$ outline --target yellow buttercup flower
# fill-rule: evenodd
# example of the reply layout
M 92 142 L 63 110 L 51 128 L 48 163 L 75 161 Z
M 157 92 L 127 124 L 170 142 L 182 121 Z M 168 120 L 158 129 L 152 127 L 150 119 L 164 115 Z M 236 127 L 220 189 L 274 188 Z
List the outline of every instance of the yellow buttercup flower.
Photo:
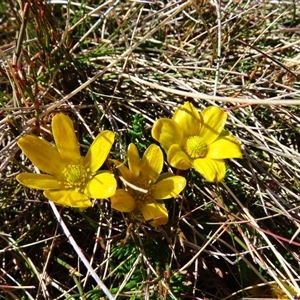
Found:
M 172 119 L 162 118 L 156 121 L 152 129 L 152 137 L 161 144 L 167 153 L 167 159 L 170 165 L 181 170 L 186 170 L 192 167 L 203 176 L 206 180 L 211 181 L 218 182 L 224 179 L 226 171 L 224 159 L 233 158 L 241 158 L 242 154 L 239 141 L 228 131 L 223 130 L 228 114 L 216 106 L 207 107 L 199 114 L 195 107 L 190 102 L 185 102 L 184 105 L 177 108 Z
M 132 212 L 136 215 L 141 213 L 146 221 L 150 221 L 151 226 L 158 226 L 168 223 L 168 212 L 164 204 L 160 200 L 171 198 L 177 196 L 184 188 L 186 184 L 185 178 L 181 176 L 175 176 L 170 173 L 166 173 L 160 174 L 162 170 L 164 161 L 161 149 L 156 145 L 150 145 L 146 150 L 141 160 L 139 154 L 135 145 L 131 143 L 128 148 L 127 158 L 129 169 L 122 163 L 116 160 L 111 160 L 117 167 L 121 174 L 120 178 L 123 183 L 123 189 L 118 189 L 115 194 L 111 198 L 111 207 L 122 212 Z
M 26 187 L 43 190 L 45 197 L 56 203 L 66 206 L 75 207 L 83 209 L 91 206 L 90 198 L 106 198 L 111 196 L 115 193 L 116 187 L 116 181 L 111 172 L 105 171 L 97 172 L 106 159 L 114 141 L 114 133 L 108 130 L 101 132 L 94 140 L 85 157 L 81 156 L 78 142 L 75 133 L 72 121 L 68 116 L 61 113 L 54 116 L 52 122 L 52 129 L 56 147 L 53 146 L 48 142 L 33 135 L 27 135 L 20 138 L 17 144 L 36 167 L 47 174 L 41 174 L 25 173 L 17 175 L 17 180 Z

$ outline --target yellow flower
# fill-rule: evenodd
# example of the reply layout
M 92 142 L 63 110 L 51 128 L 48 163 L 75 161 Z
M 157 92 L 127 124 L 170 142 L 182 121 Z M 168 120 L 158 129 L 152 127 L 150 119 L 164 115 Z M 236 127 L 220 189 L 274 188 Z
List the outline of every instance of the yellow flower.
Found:
M 128 148 L 128 168 L 122 163 L 116 160 L 111 160 L 117 167 L 121 174 L 120 178 L 124 185 L 124 189 L 118 189 L 115 194 L 111 198 L 111 207 L 122 212 L 132 212 L 137 215 L 141 212 L 145 220 L 150 222 L 151 226 L 158 226 L 168 223 L 168 212 L 164 204 L 156 201 L 171 198 L 178 195 L 184 188 L 186 184 L 185 178 L 181 176 L 175 176 L 170 173 L 164 173 L 160 175 L 164 164 L 163 154 L 160 148 L 155 144 L 148 146 L 141 160 L 138 151 L 135 145 L 131 143 Z
M 80 156 L 79 144 L 76 137 L 72 121 L 69 117 L 62 114 L 58 114 L 53 117 L 52 124 L 52 129 L 56 147 L 52 146 L 50 143 L 33 135 L 29 135 L 19 138 L 18 145 L 35 166 L 42 171 L 49 174 L 39 174 L 25 173 L 17 175 L 17 180 L 22 184 L 30 188 L 44 190 L 44 195 L 52 201 L 62 205 L 84 209 L 91 206 L 90 198 L 106 198 L 111 196 L 115 193 L 116 187 L 116 180 L 110 172 L 106 171 L 97 172 L 106 159 L 114 141 L 114 133 L 108 130 L 101 132 L 93 142 L 85 157 Z
M 203 176 L 206 180 L 218 182 L 224 179 L 226 171 L 224 159 L 231 158 L 242 158 L 240 143 L 230 132 L 223 130 L 227 117 L 227 113 L 215 106 L 208 107 L 199 114 L 195 107 L 190 102 L 185 102 L 183 105 L 177 108 L 172 119 L 162 118 L 156 121 L 152 129 L 152 137 L 159 142 L 167 152 L 167 159 L 170 165 L 181 170 L 186 170 L 192 167 Z

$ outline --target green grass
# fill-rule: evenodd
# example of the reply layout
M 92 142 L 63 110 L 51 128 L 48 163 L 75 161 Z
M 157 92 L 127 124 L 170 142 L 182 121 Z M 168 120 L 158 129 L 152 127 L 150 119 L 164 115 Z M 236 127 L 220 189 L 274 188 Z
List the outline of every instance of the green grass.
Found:
M 220 1 L 79 1 L 44 2 L 43 1 L 0 1 L 0 91 L 0 299 L 108 299 L 104 290 L 99 288 L 95 275 L 117 299 L 240 299 L 252 297 L 291 299 L 300 296 L 299 279 L 299 212 L 300 188 L 299 121 L 300 115 L 299 64 L 299 9 L 295 1 L 272 3 L 268 1 L 221 1 L 221 8 L 212 4 Z M 189 100 L 200 110 L 211 105 L 218 105 L 230 114 L 226 126 L 242 143 L 245 158 L 228 161 L 225 182 L 217 184 L 207 182 L 193 170 L 178 172 L 189 181 L 185 190 L 178 198 L 165 201 L 169 212 L 169 223 L 161 228 L 154 228 L 130 215 L 111 210 L 109 200 L 97 201 L 86 211 L 51 205 L 41 192 L 23 187 L 14 178 L 21 172 L 35 169 L 15 143 L 25 133 L 36 134 L 52 142 L 51 119 L 56 113 L 63 112 L 72 118 L 83 155 L 99 131 L 106 129 L 116 132 L 116 140 L 110 156 L 125 161 L 127 146 L 133 141 L 141 153 L 153 142 L 150 131 L 154 121 L 161 117 L 172 117 L 175 107 Z M 91 266 L 89 270 L 76 250 L 76 243 Z M 166 163 L 163 170 L 177 172 Z M 70 241 L 67 229 L 75 241 Z

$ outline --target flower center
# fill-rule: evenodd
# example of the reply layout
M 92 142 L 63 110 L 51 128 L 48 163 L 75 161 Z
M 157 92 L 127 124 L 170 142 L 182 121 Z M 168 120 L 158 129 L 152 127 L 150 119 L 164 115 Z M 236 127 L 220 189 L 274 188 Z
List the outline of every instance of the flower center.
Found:
M 64 180 L 64 184 L 66 188 L 75 188 L 81 190 L 83 190 L 85 184 L 89 176 L 88 171 L 83 166 L 79 165 L 69 165 L 63 170 Z
M 191 136 L 185 140 L 184 147 L 185 152 L 187 153 L 190 158 L 200 158 L 205 157 L 205 156 L 207 152 L 207 145 L 204 141 L 202 137 L 198 136 Z
M 151 185 L 150 183 L 143 179 L 139 179 L 129 187 L 128 185 L 128 191 L 131 195 L 136 201 L 137 207 L 140 210 L 145 204 L 153 202 L 153 197 L 154 185 Z

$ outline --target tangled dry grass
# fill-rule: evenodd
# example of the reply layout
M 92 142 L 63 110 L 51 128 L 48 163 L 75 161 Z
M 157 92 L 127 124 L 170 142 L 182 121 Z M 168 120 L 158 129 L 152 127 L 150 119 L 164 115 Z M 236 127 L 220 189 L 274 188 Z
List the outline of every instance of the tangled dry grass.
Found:
M 1 172 L 0 199 L 0 295 L 2 299 L 106 299 L 111 295 L 117 299 L 224 299 L 269 298 L 294 299 L 300 296 L 299 275 L 300 218 L 299 214 L 300 186 L 299 123 L 300 119 L 299 58 L 300 53 L 299 1 L 199 1 L 145 1 L 66 1 L 21 0 L 0 2 L 0 104 L 0 168 Z M 64 112 L 73 119 L 83 153 L 99 131 L 107 128 L 116 132 L 117 140 L 111 155 L 124 160 L 127 144 L 135 142 L 141 151 L 154 142 L 149 132 L 155 120 L 160 117 L 171 117 L 174 108 L 185 101 L 190 101 L 199 109 L 216 104 L 229 113 L 227 127 L 242 142 L 244 159 L 228 161 L 227 179 L 219 185 L 206 182 L 193 171 L 180 173 L 188 179 L 188 185 L 183 195 L 167 202 L 170 220 L 168 225 L 158 229 L 110 209 L 109 201 L 95 202 L 93 208 L 83 211 L 53 205 L 38 191 L 22 187 L 15 180 L 16 175 L 27 169 L 35 171 L 15 143 L 22 134 L 34 133 L 52 142 L 51 117 L 58 112 Z M 98 285 L 102 283 L 108 288 L 109 294 Z

